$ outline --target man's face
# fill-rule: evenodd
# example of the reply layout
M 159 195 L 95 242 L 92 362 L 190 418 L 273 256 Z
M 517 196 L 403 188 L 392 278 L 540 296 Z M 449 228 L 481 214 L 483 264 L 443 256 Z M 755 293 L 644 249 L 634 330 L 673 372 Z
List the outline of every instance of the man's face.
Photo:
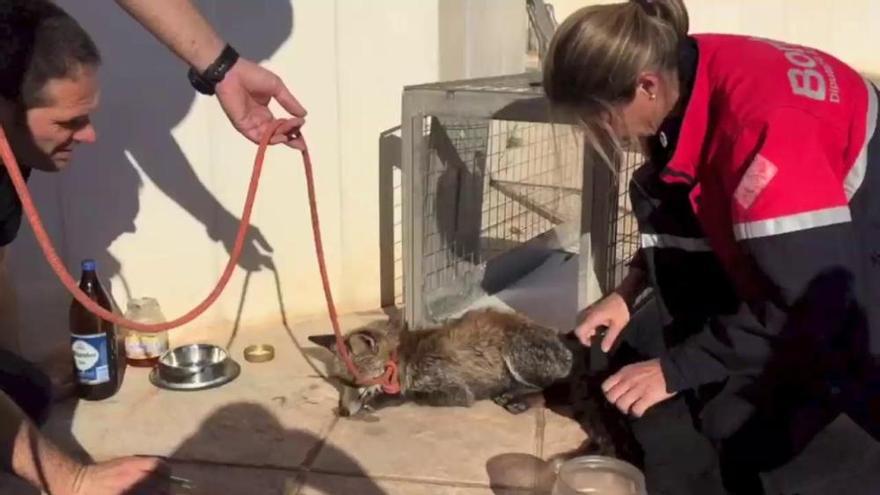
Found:
M 65 168 L 71 159 L 74 148 L 81 143 L 93 143 L 96 139 L 96 132 L 90 118 L 90 113 L 97 107 L 99 95 L 97 69 L 84 67 L 76 71 L 73 77 L 49 80 L 42 90 L 41 104 L 26 110 L 27 124 L 33 143 L 43 156 L 33 161 L 22 160 L 27 166 L 46 171 L 57 171 Z

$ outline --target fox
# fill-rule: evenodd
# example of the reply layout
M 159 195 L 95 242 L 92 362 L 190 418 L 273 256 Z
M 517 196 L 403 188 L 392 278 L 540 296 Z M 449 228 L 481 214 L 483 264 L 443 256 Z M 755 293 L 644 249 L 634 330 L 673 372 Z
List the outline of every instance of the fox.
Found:
M 397 320 L 377 321 L 355 329 L 345 335 L 344 340 L 352 360 L 364 378 L 375 378 L 384 374 L 386 362 L 396 349 L 397 355 L 401 398 L 430 406 L 469 407 L 477 401 L 490 399 L 514 415 L 530 409 L 525 396 L 537 393 L 569 376 L 573 367 L 573 353 L 555 330 L 539 325 L 519 313 L 494 309 L 477 309 L 436 325 L 412 331 Z M 328 375 L 342 384 L 338 410 L 340 417 L 353 416 L 364 410 L 370 410 L 374 399 L 384 394 L 379 385 L 363 386 L 356 383 L 336 349 L 335 334 L 309 336 L 310 341 L 327 349 L 334 355 L 328 366 Z

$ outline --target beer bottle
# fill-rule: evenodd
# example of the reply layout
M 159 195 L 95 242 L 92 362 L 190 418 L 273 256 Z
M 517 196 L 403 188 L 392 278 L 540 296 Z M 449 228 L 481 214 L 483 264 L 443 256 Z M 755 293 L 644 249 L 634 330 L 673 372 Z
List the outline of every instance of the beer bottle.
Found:
M 77 385 L 78 397 L 87 400 L 102 400 L 113 396 L 118 389 L 119 382 L 118 347 L 115 325 L 91 313 L 74 298 L 68 312 Z M 84 260 L 81 265 L 82 273 L 79 287 L 95 302 L 108 311 L 113 311 L 110 301 L 101 285 L 96 272 L 96 264 L 94 260 Z

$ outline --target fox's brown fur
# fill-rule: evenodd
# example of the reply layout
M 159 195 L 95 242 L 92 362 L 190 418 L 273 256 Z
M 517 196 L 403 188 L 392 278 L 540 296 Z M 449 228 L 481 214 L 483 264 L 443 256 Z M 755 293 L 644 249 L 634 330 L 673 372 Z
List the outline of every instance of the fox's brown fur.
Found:
M 380 376 L 393 349 L 397 349 L 402 397 L 433 405 L 450 406 L 469 406 L 478 400 L 494 399 L 515 413 L 525 409 L 514 398 L 526 392 L 536 392 L 568 376 L 572 368 L 572 354 L 555 331 L 541 326 L 516 313 L 486 309 L 471 311 L 458 318 L 432 328 L 410 331 L 393 322 L 374 324 L 354 330 L 344 337 L 354 361 L 362 375 L 371 378 Z M 312 341 L 328 348 L 335 354 L 329 372 L 345 384 L 340 403 L 340 414 L 353 414 L 365 406 L 370 399 L 382 391 L 377 387 L 361 387 L 357 385 L 336 352 L 333 335 L 309 337 Z

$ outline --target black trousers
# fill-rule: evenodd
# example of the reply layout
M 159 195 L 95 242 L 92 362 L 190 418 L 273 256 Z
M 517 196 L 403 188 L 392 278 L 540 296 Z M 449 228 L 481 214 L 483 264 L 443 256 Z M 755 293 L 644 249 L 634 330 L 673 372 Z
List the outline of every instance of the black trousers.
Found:
M 699 408 L 695 397 L 689 394 L 680 394 L 651 408 L 640 418 L 630 418 L 630 429 L 642 452 L 642 465 L 646 478 L 650 495 L 708 495 L 725 494 L 720 467 L 720 460 L 716 446 L 701 430 L 699 422 Z M 665 351 L 666 345 L 658 307 L 649 303 L 633 315 L 630 323 L 622 334 L 622 342 L 612 353 L 608 374 L 626 365 L 658 357 Z
M 52 389 L 51 380 L 32 363 L 8 351 L 0 350 L 0 389 L 20 407 L 35 424 L 42 426 L 48 418 L 52 402 Z
M 642 464 L 651 495 L 761 495 L 765 493 L 760 473 L 771 471 L 787 463 L 800 453 L 813 438 L 842 412 L 849 412 L 837 405 L 833 399 L 798 386 L 775 388 L 771 394 L 754 394 L 759 381 L 757 377 L 737 377 L 704 389 L 682 393 L 652 408 L 641 418 L 630 418 L 631 431 L 643 452 Z M 653 358 L 662 354 L 666 347 L 659 311 L 656 305 L 649 303 L 634 315 L 611 359 L 611 372 L 625 365 Z M 754 401 L 756 395 L 774 397 L 770 402 Z M 858 416 L 858 410 L 849 414 Z

